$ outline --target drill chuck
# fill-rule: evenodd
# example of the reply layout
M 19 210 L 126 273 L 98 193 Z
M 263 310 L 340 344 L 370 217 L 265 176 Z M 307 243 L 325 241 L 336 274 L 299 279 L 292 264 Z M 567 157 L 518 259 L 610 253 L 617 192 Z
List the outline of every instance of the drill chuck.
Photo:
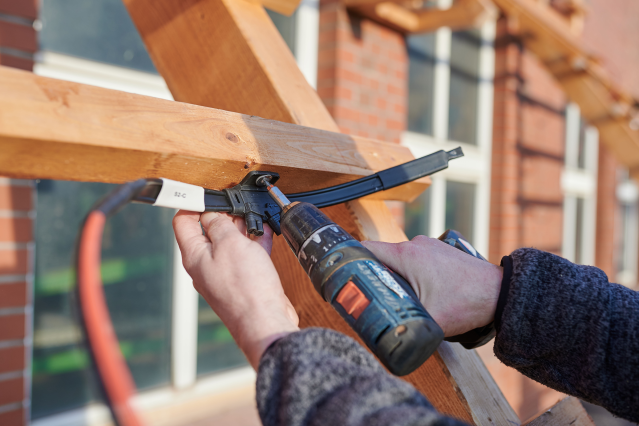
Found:
M 281 221 L 282 234 L 322 298 L 331 304 L 356 332 L 369 348 L 394 375 L 406 375 L 418 368 L 437 348 L 444 337 L 444 333 L 418 300 L 410 285 L 400 276 L 389 269 L 358 241 L 311 204 L 302 202 L 291 205 L 283 214 Z

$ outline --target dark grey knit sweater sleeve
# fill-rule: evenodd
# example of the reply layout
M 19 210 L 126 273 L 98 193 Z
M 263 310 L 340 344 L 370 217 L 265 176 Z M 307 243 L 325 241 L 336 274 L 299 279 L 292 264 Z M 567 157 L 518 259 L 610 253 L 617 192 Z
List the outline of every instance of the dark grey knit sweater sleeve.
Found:
M 321 425 L 368 426 L 458 426 L 464 423 L 439 415 L 425 398 L 409 384 L 387 373 L 376 359 L 354 340 L 340 333 L 328 329 L 311 328 L 291 334 L 273 344 L 262 357 L 257 376 L 257 405 L 264 426 L 317 426 Z
M 506 302 L 498 329 L 495 344 L 495 354 L 503 362 L 535 380 L 555 389 L 604 407 L 617 416 L 639 422 L 639 293 L 617 284 L 611 284 L 603 271 L 594 267 L 576 265 L 555 255 L 532 249 L 519 249 L 511 254 L 513 270 Z

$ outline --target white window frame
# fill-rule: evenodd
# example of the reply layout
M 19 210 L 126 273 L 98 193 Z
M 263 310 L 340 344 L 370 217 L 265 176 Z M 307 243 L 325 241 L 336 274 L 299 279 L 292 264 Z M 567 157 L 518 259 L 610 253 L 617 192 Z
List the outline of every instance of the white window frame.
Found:
M 622 261 L 626 268 L 621 270 L 617 270 L 615 281 L 620 284 L 634 289 L 637 285 L 638 274 L 639 242 L 639 190 L 637 185 L 633 180 L 628 177 L 627 171 L 624 171 L 623 175 L 625 175 L 618 186 L 616 192 L 618 202 L 621 207 L 630 207 L 630 211 L 627 213 L 628 217 L 622 217 L 625 213 L 622 209 L 621 214 L 620 232 L 618 232 L 619 243 L 622 251 L 618 254 L 623 257 Z M 625 220 L 629 224 L 628 228 L 623 229 Z
M 488 255 L 492 142 L 493 108 L 493 87 L 495 54 L 493 44 L 495 37 L 496 25 L 493 20 L 484 24 L 480 29 L 482 44 L 479 57 L 479 77 L 477 117 L 477 145 L 449 140 L 448 133 L 450 82 L 450 59 L 452 31 L 445 27 L 437 30 L 435 36 L 435 55 L 433 117 L 433 136 L 407 131 L 402 134 L 401 144 L 409 148 L 415 157 L 420 157 L 442 149 L 448 150 L 461 146 L 466 156 L 450 162 L 449 168 L 432 176 L 432 184 L 430 188 L 429 237 L 439 237 L 445 230 L 446 181 L 452 181 L 476 184 L 473 224 L 472 240 L 477 250 L 484 255 Z M 450 7 L 452 0 L 439 0 L 438 5 L 443 9 Z
M 583 264 L 594 265 L 595 261 L 597 189 L 598 157 L 598 132 L 596 128 L 591 126 L 586 127 L 585 134 L 585 165 L 583 169 L 578 168 L 578 155 L 581 120 L 579 107 L 571 102 L 566 109 L 566 140 L 565 163 L 561 178 L 561 185 L 564 196 L 563 211 L 563 223 L 562 256 L 574 263 L 577 258 L 576 248 L 577 232 L 576 226 L 577 214 L 577 198 L 584 199 L 583 224 L 581 237 L 582 245 L 579 256 Z

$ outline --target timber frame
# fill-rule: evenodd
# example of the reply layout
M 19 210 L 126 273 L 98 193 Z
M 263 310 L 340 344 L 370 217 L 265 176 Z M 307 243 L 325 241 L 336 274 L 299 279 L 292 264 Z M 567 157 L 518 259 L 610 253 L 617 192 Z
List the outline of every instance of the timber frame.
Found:
M 281 189 L 292 192 L 313 189 L 348 181 L 412 159 L 410 152 L 402 146 L 342 134 L 317 95 L 300 72 L 293 57 L 261 4 L 244 0 L 123 0 L 141 35 L 154 62 L 177 103 L 36 76 L 0 66 L 0 147 L 0 174 L 10 177 L 119 182 L 145 177 L 166 177 L 217 190 L 235 185 L 248 171 L 266 169 L 281 173 Z M 443 343 L 434 356 L 405 379 L 422 392 L 439 411 L 475 425 L 521 424 L 475 351 L 465 351 L 459 344 Z M 398 242 L 407 240 L 381 199 L 412 200 L 429 185 L 429 178 L 368 198 L 325 209 L 327 214 L 357 238 Z M 272 257 L 287 294 L 299 314 L 301 327 L 319 326 L 333 328 L 357 339 L 356 335 L 330 306 L 322 301 L 282 238 L 275 238 Z M 443 24 L 463 28 L 492 8 L 485 0 L 460 0 L 453 12 L 411 12 L 414 26 L 393 23 L 395 1 L 346 0 L 348 5 L 370 17 L 387 7 L 386 23 L 405 32 L 431 30 Z M 542 415 L 526 424 L 593 425 L 579 403 L 570 397 L 553 408 L 555 416 Z M 542 60 L 564 75 L 565 87 L 570 88 L 574 81 L 596 77 L 599 69 L 586 58 L 586 67 L 564 69 L 557 56 L 550 55 Z M 494 0 L 504 11 L 517 15 L 523 31 L 536 28 L 538 18 L 524 6 L 534 0 Z M 293 0 L 269 0 L 264 4 L 289 14 L 298 4 Z M 619 120 L 619 114 L 609 118 L 610 107 L 601 118 L 602 127 Z M 618 100 L 628 107 L 630 100 L 620 96 Z M 596 115 L 581 107 L 588 119 Z M 571 56 L 573 63 L 582 57 L 575 53 Z M 637 151 L 635 166 L 639 167 L 639 147 Z

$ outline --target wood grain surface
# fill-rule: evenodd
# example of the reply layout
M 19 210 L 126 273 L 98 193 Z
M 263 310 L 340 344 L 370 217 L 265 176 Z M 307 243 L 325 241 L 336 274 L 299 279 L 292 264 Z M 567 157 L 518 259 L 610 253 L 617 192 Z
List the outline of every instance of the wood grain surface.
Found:
M 240 0 L 214 0 L 177 2 L 173 0 L 124 0 L 160 72 L 166 80 L 176 99 L 201 105 L 231 110 L 335 132 L 337 127 L 317 95 L 301 74 L 293 57 L 261 6 Z M 468 368 L 483 368 L 485 375 L 462 377 L 450 370 L 441 355 L 435 355 L 418 370 L 406 378 L 425 394 L 440 411 L 471 423 L 492 425 L 473 415 L 476 408 L 467 403 L 475 399 L 464 397 L 465 393 L 488 392 L 485 380 L 492 381 L 482 364 Z M 299 314 L 302 327 L 316 326 L 333 328 L 359 340 L 350 328 L 330 306 L 320 298 L 284 241 L 281 237 L 275 239 L 272 257 L 289 298 Z M 406 236 L 396 224 L 382 201 L 361 200 L 324 209 L 330 217 L 359 239 L 373 238 L 393 242 L 406 241 Z M 500 395 L 491 395 L 501 402 L 500 409 L 508 404 Z M 335 156 L 342 147 L 335 145 Z M 309 173 L 314 179 L 317 173 Z
M 164 177 L 215 189 L 230 187 L 240 181 L 248 171 L 261 169 L 281 173 L 281 190 L 293 192 L 319 188 L 356 179 L 385 167 L 414 159 L 408 149 L 400 146 L 250 116 L 105 89 L 37 76 L 28 72 L 0 67 L 0 174 L 17 178 L 35 178 L 111 182 L 121 182 L 141 178 Z M 410 200 L 426 188 L 430 181 L 426 179 L 375 195 Z

